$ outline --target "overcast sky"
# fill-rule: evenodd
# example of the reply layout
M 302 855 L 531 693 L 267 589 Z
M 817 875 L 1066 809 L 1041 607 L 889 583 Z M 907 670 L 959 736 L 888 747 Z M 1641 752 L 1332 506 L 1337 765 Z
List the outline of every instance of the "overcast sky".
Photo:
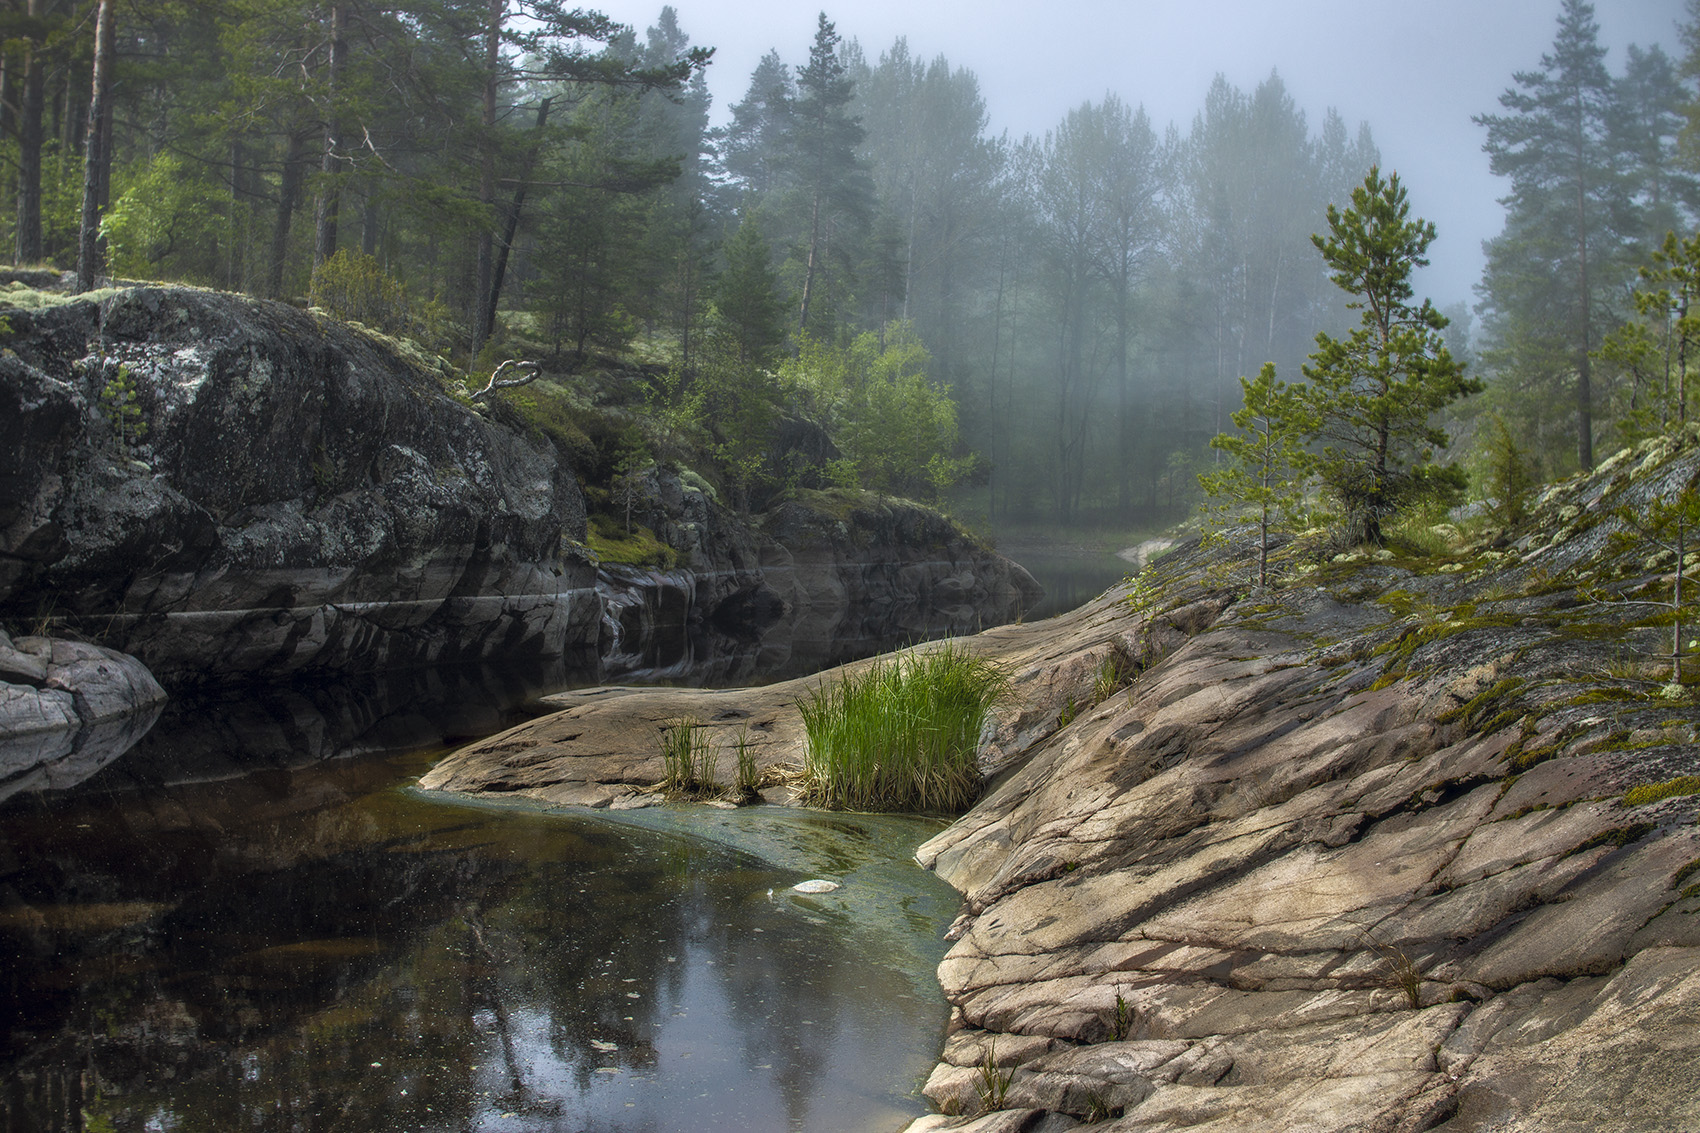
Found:
M 1276 69 L 1314 128 L 1331 105 L 1353 126 L 1368 121 L 1387 167 L 1400 171 L 1417 213 L 1435 222 L 1439 232 L 1422 285 L 1438 305 L 1469 298 L 1482 266 L 1480 244 L 1501 229 L 1504 182 L 1491 176 L 1474 114 L 1495 112 L 1514 71 L 1536 68 L 1554 38 L 1561 0 L 1049 0 L 858 0 L 824 9 L 844 39 L 858 39 L 871 63 L 901 35 L 915 58 L 940 55 L 977 75 L 995 132 L 1043 134 L 1071 108 L 1111 91 L 1146 109 L 1159 131 L 1171 121 L 1186 130 L 1217 72 L 1247 91 Z M 742 98 L 755 63 L 771 48 L 793 67 L 805 61 L 821 6 L 789 0 L 676 0 L 680 25 L 695 45 L 717 48 L 709 73 L 716 123 Z M 1627 44 L 1660 44 L 1675 57 L 1681 53 L 1674 26 L 1683 17 L 1683 0 L 1596 0 L 1596 13 L 1612 74 L 1620 73 Z M 658 0 L 588 0 L 585 4 L 644 31 L 663 7 Z

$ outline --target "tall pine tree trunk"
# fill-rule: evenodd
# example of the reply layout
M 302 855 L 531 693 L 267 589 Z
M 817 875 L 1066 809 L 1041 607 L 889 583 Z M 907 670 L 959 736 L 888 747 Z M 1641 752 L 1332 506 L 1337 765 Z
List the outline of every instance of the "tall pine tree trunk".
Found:
M 487 291 L 483 293 L 475 335 L 480 344 L 493 334 L 498 305 L 510 254 L 527 194 L 529 176 L 542 143 L 541 136 L 546 125 L 553 98 L 547 97 L 540 102 L 535 127 L 539 138 L 529 150 L 512 200 L 505 216 L 503 236 L 495 251 L 495 258 Z
M 315 238 L 313 267 L 316 272 L 336 252 L 341 186 L 342 121 L 339 107 L 347 51 L 346 38 L 346 3 L 335 3 L 331 12 L 331 34 L 327 83 L 327 111 L 320 171 L 322 176 L 315 212 Z
M 807 330 L 816 274 L 820 235 L 821 192 L 817 190 L 812 197 L 810 240 L 807 256 L 805 275 L 800 305 L 799 330 Z
M 99 231 L 103 200 L 104 171 L 109 159 L 105 126 L 109 108 L 109 95 L 111 74 L 114 0 L 100 0 L 97 14 L 92 74 L 91 98 L 89 106 L 79 236 L 77 287 L 79 292 L 91 290 L 104 265 L 104 252 Z
M 1585 180 L 1579 169 L 1577 190 L 1578 202 L 1578 242 L 1579 258 L 1581 351 L 1579 360 L 1577 385 L 1578 451 L 1581 468 L 1585 471 L 1593 468 L 1591 393 L 1591 338 L 1589 282 L 1585 196 Z
M 307 134 L 298 130 L 289 135 L 280 179 L 277 208 L 273 227 L 268 282 L 268 295 L 274 298 L 282 298 L 294 212 L 299 201 L 307 157 Z
M 489 224 L 494 222 L 496 171 L 498 67 L 500 61 L 500 35 L 506 0 L 490 0 L 486 36 L 486 79 L 483 93 L 481 145 L 482 149 L 479 200 L 481 211 L 490 220 L 480 228 L 476 245 L 476 263 L 472 318 L 471 357 L 475 361 L 494 330 L 493 319 L 487 323 L 484 317 L 486 304 L 494 283 L 494 236 Z
M 20 108 L 17 217 L 14 258 L 19 265 L 39 262 L 43 255 L 41 212 L 41 158 L 45 104 L 45 62 L 40 45 L 31 44 L 25 51 L 22 104 Z M 32 17 L 40 15 L 41 0 L 28 0 L 27 13 Z

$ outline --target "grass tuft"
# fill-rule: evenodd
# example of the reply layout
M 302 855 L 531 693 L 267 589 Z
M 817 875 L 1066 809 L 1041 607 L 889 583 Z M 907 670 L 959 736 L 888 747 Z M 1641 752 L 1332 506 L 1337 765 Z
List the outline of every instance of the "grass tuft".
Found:
M 1138 666 L 1118 650 L 1113 650 L 1101 662 L 1095 674 L 1093 693 L 1094 704 L 1105 702 L 1117 692 L 1129 686 L 1138 674 Z
M 801 800 L 806 805 L 866 811 L 906 810 L 933 813 L 957 813 L 972 804 L 982 786 L 977 760 L 980 735 L 994 705 L 1008 685 L 1001 668 L 961 647 L 946 646 L 875 664 L 862 674 L 846 677 L 833 687 L 820 686 L 799 706 L 808 740 Z
M 1421 970 L 1410 956 L 1403 950 L 1394 945 L 1378 940 L 1368 932 L 1363 932 L 1364 939 L 1381 958 L 1383 969 L 1390 985 L 1402 992 L 1409 1007 L 1416 1009 L 1421 1006 L 1421 988 L 1423 977 Z
M 741 730 L 735 742 L 736 766 L 734 786 L 734 793 L 741 799 L 747 800 L 758 794 L 761 778 L 753 748 L 750 742 L 748 727 Z
M 719 788 L 715 781 L 717 758 L 709 744 L 706 726 L 699 720 L 687 718 L 669 723 L 662 732 L 661 742 L 664 765 L 663 789 L 671 794 L 696 797 L 718 793 Z
M 996 1063 L 995 1036 L 988 1045 L 984 1060 L 979 1067 L 979 1080 L 976 1085 L 983 1113 L 1002 1109 L 1006 1103 L 1008 1090 L 1013 1078 L 1013 1070 L 1001 1072 Z
M 1115 1041 L 1123 1041 L 1127 1039 L 1131 1031 L 1133 1020 L 1133 1012 L 1131 1007 L 1119 992 L 1116 997 L 1115 1016 L 1113 1031 Z

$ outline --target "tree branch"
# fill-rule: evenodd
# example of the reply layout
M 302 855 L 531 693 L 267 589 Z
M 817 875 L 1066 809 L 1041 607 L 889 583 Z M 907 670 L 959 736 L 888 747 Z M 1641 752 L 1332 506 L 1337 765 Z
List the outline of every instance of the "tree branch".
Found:
M 540 375 L 540 365 L 535 362 L 524 362 L 511 359 L 502 362 L 491 375 L 488 386 L 472 395 L 472 400 L 476 402 L 484 399 L 497 390 L 522 386 L 536 380 Z M 524 372 L 524 376 L 505 379 L 501 376 L 510 369 Z

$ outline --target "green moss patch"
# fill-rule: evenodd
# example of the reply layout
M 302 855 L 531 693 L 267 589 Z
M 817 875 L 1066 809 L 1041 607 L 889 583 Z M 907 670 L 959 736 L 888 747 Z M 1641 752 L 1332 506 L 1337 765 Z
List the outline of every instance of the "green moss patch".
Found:
M 1523 678 L 1511 677 L 1501 680 L 1457 708 L 1441 714 L 1436 718 L 1439 723 L 1463 722 L 1467 728 L 1474 730 L 1495 711 L 1499 704 L 1525 686 L 1527 682 Z
M 1567 856 L 1572 856 L 1599 847 L 1606 846 L 1621 848 L 1638 840 L 1654 830 L 1654 823 L 1647 822 L 1631 824 L 1603 831 L 1575 847 Z
M 667 569 L 677 566 L 678 554 L 673 548 L 661 542 L 648 527 L 636 524 L 628 534 L 619 518 L 601 514 L 589 516 L 588 545 L 601 561 Z
M 1689 775 L 1676 778 L 1659 783 L 1643 785 L 1630 789 L 1623 797 L 1623 806 L 1630 807 L 1647 805 L 1669 798 L 1700 794 L 1700 776 Z

